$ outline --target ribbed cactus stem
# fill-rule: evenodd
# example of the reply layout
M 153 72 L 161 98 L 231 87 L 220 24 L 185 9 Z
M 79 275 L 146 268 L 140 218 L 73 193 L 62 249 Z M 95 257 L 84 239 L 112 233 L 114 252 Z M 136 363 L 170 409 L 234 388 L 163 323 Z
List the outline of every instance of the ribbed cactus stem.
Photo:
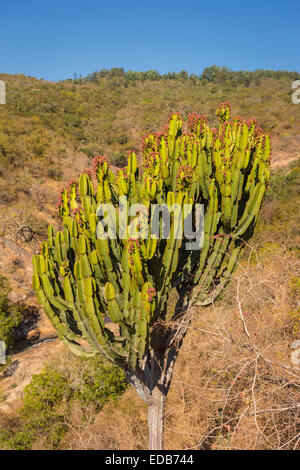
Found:
M 238 264 L 244 245 L 252 236 L 268 183 L 271 150 L 270 137 L 259 128 L 255 120 L 244 121 L 241 117 L 232 117 L 229 103 L 221 103 L 216 113 L 220 121 L 219 128 L 210 128 L 205 117 L 194 113 L 189 116 L 186 131 L 179 113 L 171 115 L 168 125 L 162 132 L 153 133 L 144 137 L 142 143 L 141 166 L 135 153 L 130 154 L 126 168 L 114 174 L 104 156 L 95 156 L 91 171 L 85 171 L 77 181 L 71 181 L 60 193 L 58 212 L 62 220 L 62 230 L 55 231 L 53 226 L 48 226 L 47 241 L 42 244 L 40 254 L 33 256 L 33 284 L 38 300 L 64 343 L 73 353 L 88 357 L 95 354 L 101 354 L 124 369 L 130 381 L 150 406 L 150 432 L 152 445 L 161 445 L 162 437 L 154 433 L 153 422 L 162 416 L 162 410 L 154 407 L 163 406 L 168 390 L 176 357 L 189 323 L 186 310 L 192 305 L 208 305 L 220 295 Z M 185 231 L 189 213 L 193 213 L 198 203 L 204 207 L 204 244 L 197 250 L 186 249 L 188 238 Z M 166 223 L 159 219 L 159 234 L 152 232 L 152 207 L 155 203 L 169 212 L 170 232 L 167 238 L 162 237 Z M 169 312 L 168 305 L 171 297 L 176 290 L 178 301 L 174 312 Z M 111 229 L 107 233 L 102 218 L 121 228 L 119 232 Z M 142 207 L 135 217 L 129 211 L 134 205 Z M 186 203 L 190 209 L 185 211 Z

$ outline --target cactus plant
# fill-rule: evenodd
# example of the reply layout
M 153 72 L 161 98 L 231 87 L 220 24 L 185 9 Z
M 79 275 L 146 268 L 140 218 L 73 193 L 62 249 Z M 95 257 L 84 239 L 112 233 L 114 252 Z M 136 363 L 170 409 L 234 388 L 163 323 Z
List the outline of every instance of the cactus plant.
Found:
M 103 156 L 94 157 L 92 171 L 86 169 L 77 182 L 72 182 L 61 192 L 58 211 L 62 219 L 62 230 L 55 231 L 52 225 L 48 229 L 48 240 L 42 244 L 40 253 L 33 257 L 33 284 L 39 302 L 65 344 L 75 354 L 88 357 L 97 354 L 101 354 L 125 370 L 128 379 L 149 406 L 149 447 L 154 450 L 163 448 L 163 406 L 170 385 L 174 364 L 191 319 L 190 306 L 207 306 L 218 297 L 228 282 L 240 259 L 245 242 L 252 236 L 268 181 L 271 148 L 269 135 L 262 132 L 254 119 L 245 121 L 239 117 L 232 117 L 229 103 L 222 103 L 216 113 L 220 121 L 218 129 L 210 128 L 205 117 L 194 113 L 188 117 L 187 130 L 183 130 L 181 115 L 172 114 L 164 131 L 144 136 L 142 143 L 142 169 L 134 152 L 129 157 L 127 167 L 115 174 Z M 151 233 L 150 215 L 141 210 L 138 218 L 130 215 L 130 207 L 137 204 L 148 210 L 152 204 L 161 204 L 170 209 L 176 203 L 180 208 L 185 204 L 204 204 L 204 241 L 200 250 L 186 249 L 185 237 L 176 237 L 176 216 L 171 212 L 171 228 L 169 238 L 160 238 Z M 119 232 L 106 233 L 100 220 L 104 217 L 111 220 L 115 217 Z M 168 304 L 175 291 L 178 300 L 174 311 L 170 311 Z M 125 208 L 125 217 L 113 208 L 120 208 L 120 200 Z M 133 224 L 139 235 L 132 237 Z M 142 236 L 142 225 L 148 236 Z M 100 206 L 105 208 L 100 215 L 98 210 Z

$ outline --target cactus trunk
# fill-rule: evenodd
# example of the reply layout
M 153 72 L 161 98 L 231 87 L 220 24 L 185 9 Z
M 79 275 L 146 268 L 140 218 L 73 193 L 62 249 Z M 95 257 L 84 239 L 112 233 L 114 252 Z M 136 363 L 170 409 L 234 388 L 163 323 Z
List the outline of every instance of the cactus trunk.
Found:
M 174 364 L 191 319 L 187 307 L 208 305 L 215 301 L 222 292 L 239 262 L 243 249 L 252 235 L 268 183 L 271 148 L 269 135 L 264 133 L 253 119 L 246 121 L 239 117 L 232 117 L 229 104 L 222 102 L 217 111 L 220 123 L 218 128 L 210 128 L 204 116 L 193 114 L 189 116 L 186 131 L 180 114 L 172 114 L 165 130 L 144 137 L 142 144 L 142 171 L 134 152 L 129 157 L 127 167 L 115 174 L 104 157 L 98 156 L 93 159 L 93 172 L 86 170 L 77 182 L 71 182 L 61 192 L 58 211 L 62 219 L 62 230 L 58 231 L 49 225 L 47 242 L 43 243 L 39 254 L 33 256 L 33 284 L 37 298 L 65 345 L 75 354 L 86 357 L 100 354 L 124 370 L 129 380 L 149 406 L 149 434 L 150 448 L 160 450 L 163 446 L 163 406 L 170 385 Z M 200 205 L 204 210 L 203 245 L 191 249 L 188 214 L 193 214 Z M 163 223 L 158 213 L 158 226 L 152 226 L 152 207 L 158 206 L 168 214 Z M 176 302 L 175 312 L 169 312 L 168 304 Z M 163 233 L 168 219 L 167 236 Z M 140 208 L 133 215 L 131 209 L 135 207 Z
M 148 421 L 149 443 L 149 450 L 163 450 L 164 446 L 164 407 L 171 380 L 174 363 L 175 361 L 168 360 L 168 352 L 163 353 L 160 351 L 154 354 L 145 364 L 145 367 L 139 377 L 133 376 L 128 377 L 130 382 L 134 386 L 140 397 L 144 400 L 148 407 Z
M 164 415 L 163 417 L 164 409 L 165 397 L 161 391 L 157 387 L 152 394 L 152 402 L 148 406 L 148 418 L 149 440 L 149 450 L 164 450 Z

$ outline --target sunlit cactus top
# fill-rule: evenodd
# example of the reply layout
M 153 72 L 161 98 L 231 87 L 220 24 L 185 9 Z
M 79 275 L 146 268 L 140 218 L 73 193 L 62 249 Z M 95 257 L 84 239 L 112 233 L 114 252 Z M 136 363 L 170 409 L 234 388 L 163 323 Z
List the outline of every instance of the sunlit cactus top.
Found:
M 140 162 L 134 152 L 129 156 L 127 168 L 116 171 L 102 155 L 94 158 L 91 170 L 85 170 L 77 182 L 72 181 L 61 191 L 58 208 L 64 228 L 56 232 L 51 225 L 48 230 L 48 240 L 44 243 L 40 254 L 34 257 L 34 286 L 39 301 L 67 346 L 78 354 L 101 353 L 127 370 L 134 371 L 140 367 L 145 356 L 151 349 L 151 336 L 155 322 L 171 321 L 173 317 L 167 308 L 172 289 L 177 289 L 180 299 L 190 304 L 206 305 L 215 300 L 224 288 L 240 258 L 244 243 L 252 236 L 269 178 L 269 165 L 271 153 L 270 137 L 258 127 L 256 120 L 232 116 L 229 103 L 221 103 L 216 113 L 220 121 L 217 128 L 211 127 L 206 116 L 194 113 L 187 118 L 187 127 L 179 113 L 171 115 L 167 126 L 162 131 L 143 136 Z M 166 239 L 151 236 L 151 208 L 153 204 L 164 205 L 170 209 L 176 204 L 182 207 L 187 203 L 192 207 L 203 203 L 204 213 L 204 233 L 201 248 L 197 250 L 187 249 L 185 234 L 180 238 L 175 237 L 175 214 L 170 215 L 170 236 Z M 122 230 L 122 237 L 119 232 L 113 236 L 98 229 L 100 217 L 98 210 L 100 204 L 106 204 L 106 213 Z M 135 204 L 141 207 L 138 218 L 129 212 L 121 219 L 120 199 L 128 210 Z M 115 322 L 119 328 L 118 334 L 106 327 L 106 321 Z M 149 236 L 133 237 L 131 231 L 132 223 L 140 234 L 145 233 Z
M 200 198 L 207 199 L 209 191 L 209 184 L 200 184 L 200 189 L 196 183 L 203 172 L 221 188 L 223 184 L 229 184 L 232 179 L 232 169 L 241 167 L 248 171 L 252 168 L 252 173 L 257 173 L 260 182 L 267 183 L 269 178 L 268 165 L 271 153 L 271 147 L 269 135 L 264 133 L 258 125 L 255 119 L 244 120 L 240 117 L 231 117 L 230 103 L 220 103 L 216 113 L 220 121 L 219 129 L 210 128 L 205 116 L 194 113 L 188 116 L 186 132 L 183 128 L 182 118 L 178 113 L 171 116 L 169 122 L 164 131 L 150 134 L 143 137 L 142 144 L 142 173 L 140 177 L 144 185 L 143 190 L 145 198 L 149 197 L 152 201 L 168 191 L 187 190 L 194 186 L 191 193 L 199 193 Z M 131 174 L 137 179 L 138 171 L 135 155 L 131 154 L 128 166 L 115 177 L 114 173 L 110 170 L 108 161 L 102 156 L 96 156 L 92 163 L 92 171 L 86 169 L 83 175 L 89 176 L 84 183 L 90 187 L 91 194 L 94 190 L 91 186 L 98 182 L 101 186 L 96 195 L 97 202 L 111 201 L 115 196 L 131 194 L 134 186 L 130 180 Z M 77 208 L 76 199 L 76 182 L 70 182 L 67 188 L 62 190 L 59 205 L 59 212 L 61 216 L 68 215 Z M 208 159 L 200 164 L 203 151 L 210 154 Z M 241 152 L 245 153 L 243 163 L 240 157 Z M 209 165 L 208 172 L 205 171 L 205 164 Z

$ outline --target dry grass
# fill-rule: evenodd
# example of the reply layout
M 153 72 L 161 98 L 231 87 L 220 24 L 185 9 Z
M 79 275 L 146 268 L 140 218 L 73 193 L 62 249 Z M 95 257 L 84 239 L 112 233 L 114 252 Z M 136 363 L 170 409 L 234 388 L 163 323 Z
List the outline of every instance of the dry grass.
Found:
M 291 346 L 295 338 L 295 320 L 292 314 L 296 307 L 295 293 L 291 285 L 291 278 L 297 274 L 298 263 L 295 258 L 286 254 L 282 251 L 272 256 L 272 263 L 265 264 L 252 253 L 247 263 L 241 266 L 222 301 L 207 310 L 195 312 L 195 319 L 177 363 L 173 382 L 168 401 L 166 425 L 166 447 L 170 449 L 192 448 L 201 449 L 292 449 L 300 448 L 300 421 L 299 417 L 300 399 L 300 368 L 291 362 Z
M 71 421 L 68 425 L 70 430 L 61 447 L 65 449 L 78 450 L 82 449 L 87 450 L 110 450 L 119 449 L 138 450 L 147 449 L 148 442 L 147 427 L 147 407 L 138 397 L 136 393 L 133 389 L 129 389 L 121 399 L 116 403 L 108 403 L 101 412 L 96 415 L 92 406 L 82 416 L 82 409 L 75 407 L 72 412 Z
M 194 319 L 186 338 L 176 365 L 171 389 L 167 400 L 165 420 L 165 449 L 300 449 L 300 366 L 291 361 L 291 348 L 299 330 L 299 318 L 293 314 L 299 307 L 293 279 L 297 277 L 299 265 L 296 258 L 282 250 L 271 254 L 261 250 L 256 251 L 250 250 L 248 259 L 244 260 L 222 300 L 211 307 L 194 311 Z M 62 444 L 63 449 L 147 449 L 147 408 L 133 389 L 129 389 L 117 403 L 109 403 L 95 416 L 93 406 L 82 415 L 82 410 L 74 408 L 69 432 Z

